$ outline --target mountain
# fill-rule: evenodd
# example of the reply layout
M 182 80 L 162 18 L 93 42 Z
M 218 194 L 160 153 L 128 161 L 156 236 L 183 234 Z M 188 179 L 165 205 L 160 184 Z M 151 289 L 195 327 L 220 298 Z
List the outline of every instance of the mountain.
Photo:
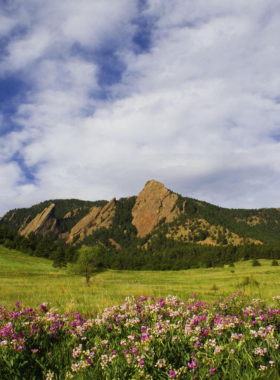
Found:
M 100 244 L 110 256 L 110 261 L 115 256 L 116 266 L 121 265 L 120 258 L 132 254 L 140 260 L 141 255 L 149 255 L 153 258 L 160 252 L 162 262 L 164 255 L 171 256 L 170 252 L 177 257 L 195 249 L 194 257 L 199 256 L 198 251 L 205 258 L 205 252 L 220 252 L 215 260 L 219 260 L 218 256 L 230 257 L 228 251 L 233 255 L 237 253 L 243 257 L 247 255 L 242 247 L 250 248 L 251 252 L 265 252 L 267 258 L 269 249 L 272 256 L 278 255 L 280 244 L 280 210 L 275 208 L 252 210 L 222 208 L 208 203 L 179 195 L 166 188 L 162 183 L 154 180 L 149 180 L 139 195 L 126 198 L 90 202 L 73 199 L 45 201 L 29 208 L 12 210 L 5 214 L 1 220 L 0 225 L 9 227 L 22 236 L 28 237 L 31 232 L 41 239 L 46 236 L 61 245 L 79 247 L 83 244 L 89 245 Z
M 67 200 L 50 200 L 25 209 L 18 209 L 12 210 L 5 214 L 0 223 L 12 228 L 20 234 L 26 236 L 32 231 L 39 235 L 53 234 L 56 238 L 65 240 L 67 244 L 74 244 L 82 241 L 100 229 L 109 229 L 113 227 L 121 233 L 126 234 L 128 229 L 133 231 L 137 237 L 144 238 L 148 235 L 156 233 L 165 225 L 166 235 L 172 239 L 201 244 L 241 245 L 250 242 L 257 244 L 270 243 L 280 243 L 280 209 L 274 209 L 228 209 L 212 205 L 206 202 L 184 197 L 165 188 L 163 184 L 155 180 L 147 181 L 145 186 L 139 195 L 118 200 L 114 198 L 108 202 L 103 200 L 94 202 L 71 199 Z

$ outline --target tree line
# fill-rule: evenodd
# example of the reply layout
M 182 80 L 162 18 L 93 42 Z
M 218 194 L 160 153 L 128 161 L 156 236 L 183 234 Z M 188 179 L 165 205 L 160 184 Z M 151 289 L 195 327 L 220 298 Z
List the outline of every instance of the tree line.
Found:
M 112 247 L 107 238 L 107 229 L 101 229 L 89 246 L 94 246 L 98 244 L 100 248 L 97 254 L 100 265 L 105 268 L 119 270 L 171 270 L 190 269 L 202 267 L 217 267 L 233 263 L 240 260 L 263 259 L 271 259 L 280 260 L 280 245 L 262 245 L 248 244 L 237 246 L 230 245 L 226 246 L 218 246 L 202 245 L 177 241 L 167 237 L 163 234 L 153 238 L 143 245 L 135 244 L 135 239 L 131 239 L 133 244 L 123 244 L 122 249 L 119 251 Z M 32 232 L 26 237 L 17 234 L 12 230 L 5 226 L 0 226 L 0 244 L 10 249 L 15 249 L 32 256 L 43 257 L 52 260 L 55 267 L 64 267 L 69 263 L 74 263 L 77 261 L 82 244 L 75 247 L 73 246 L 60 245 L 56 242 L 51 241 L 50 236 L 38 237 Z M 144 239 L 138 239 L 137 243 L 143 243 Z
M 52 260 L 54 267 L 65 267 L 69 263 L 77 261 L 78 255 L 77 248 L 71 246 L 61 245 L 56 242 L 52 241 L 50 236 L 47 235 L 43 237 L 37 236 L 33 231 L 26 237 L 20 235 L 10 228 L 6 226 L 0 226 L 0 244 L 4 246 L 9 249 L 14 249 L 29 255 L 32 256 L 40 257 Z

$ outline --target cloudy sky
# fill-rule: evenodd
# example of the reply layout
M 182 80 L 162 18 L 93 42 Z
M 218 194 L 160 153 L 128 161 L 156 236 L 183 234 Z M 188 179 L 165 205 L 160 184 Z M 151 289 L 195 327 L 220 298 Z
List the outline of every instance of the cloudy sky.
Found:
M 280 0 L 64 0 L 1 0 L 0 5 L 0 215 L 13 208 L 28 207 L 43 200 L 61 198 L 76 198 L 90 200 L 118 198 L 138 194 L 148 180 L 155 179 L 164 183 L 166 187 L 178 193 L 225 207 L 255 208 L 280 206 Z

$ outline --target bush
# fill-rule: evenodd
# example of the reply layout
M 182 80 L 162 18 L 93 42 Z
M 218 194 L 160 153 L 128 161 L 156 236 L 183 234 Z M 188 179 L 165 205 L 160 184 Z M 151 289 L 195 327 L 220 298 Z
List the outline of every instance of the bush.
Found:
M 274 259 L 271 264 L 271 266 L 279 266 L 279 265 L 278 261 Z
M 252 266 L 255 266 L 253 267 L 257 266 L 261 266 L 260 262 L 256 259 L 254 259 L 252 263 Z

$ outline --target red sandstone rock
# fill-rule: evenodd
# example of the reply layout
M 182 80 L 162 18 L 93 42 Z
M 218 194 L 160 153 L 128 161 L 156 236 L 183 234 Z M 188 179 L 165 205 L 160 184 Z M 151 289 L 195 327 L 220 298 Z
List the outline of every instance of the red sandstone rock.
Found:
M 133 221 L 132 222 L 136 227 L 139 237 L 143 237 L 150 233 L 157 224 L 162 218 L 166 218 L 165 222 L 172 222 L 179 214 L 176 204 L 178 196 L 165 188 L 163 184 L 154 180 L 152 180 L 147 182 L 144 188 L 137 197 L 135 204 L 132 210 Z
M 90 235 L 94 231 L 102 227 L 108 228 L 112 223 L 113 218 L 115 214 L 116 205 L 115 203 L 116 199 L 114 198 L 109 202 L 102 208 L 93 206 L 88 214 L 75 225 L 72 229 L 66 243 L 71 244 L 76 235 L 79 235 L 79 239 L 76 241 L 81 241 L 86 236 Z
M 47 231 L 50 232 L 54 232 L 56 228 L 56 220 L 53 216 L 53 212 L 56 205 L 52 203 L 49 207 L 46 208 L 32 220 L 31 221 L 22 231 L 19 231 L 20 234 L 27 237 L 30 232 L 33 232 L 38 235 L 44 235 Z

